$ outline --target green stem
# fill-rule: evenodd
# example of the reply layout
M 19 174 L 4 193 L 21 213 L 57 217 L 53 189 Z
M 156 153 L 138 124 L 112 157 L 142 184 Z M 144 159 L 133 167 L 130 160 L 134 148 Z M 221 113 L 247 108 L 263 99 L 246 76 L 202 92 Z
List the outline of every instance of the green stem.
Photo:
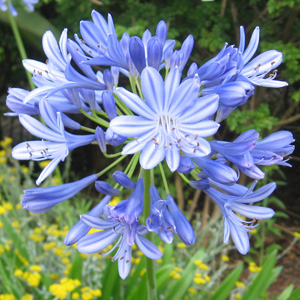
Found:
M 167 194 L 169 195 L 170 193 L 167 181 L 163 168 L 162 163 L 159 163 L 159 166 L 161 174 L 165 188 Z
M 9 9 L 8 10 L 8 15 L 11 27 L 15 38 L 20 55 L 22 60 L 27 59 L 27 56 L 23 42 L 15 19 L 12 15 Z M 26 74 L 29 85 L 32 90 L 35 89 L 35 86 L 32 80 L 32 76 L 31 73 L 26 70 Z
M 120 162 L 128 155 L 123 155 L 125 156 L 122 156 L 107 167 L 103 170 L 98 173 L 97 174 L 98 177 L 102 176 L 104 174 Z
M 178 173 L 183 180 L 184 180 L 188 185 L 190 181 L 189 180 L 186 176 L 181 173 Z
M 98 117 L 97 118 L 88 114 L 88 113 L 81 108 L 80 110 L 84 116 L 85 116 L 96 123 L 100 125 L 104 126 L 108 128 L 109 127 L 109 123 L 106 121 Z
M 95 133 L 95 130 L 84 126 L 80 126 L 82 127 L 80 129 L 91 133 Z
M 155 273 L 154 261 L 149 258 L 146 258 L 146 265 L 147 273 L 146 271 L 147 281 L 147 295 L 148 295 L 147 299 L 150 300 L 156 300 L 157 298 L 156 276 Z M 143 176 L 145 192 L 144 193 L 144 221 L 150 214 L 150 204 L 151 202 L 150 197 L 150 193 L 149 191 L 151 183 L 151 174 L 150 170 L 144 170 Z M 154 238 L 153 233 L 149 233 L 151 234 L 148 234 L 148 240 L 153 243 L 154 242 Z
M 115 101 L 117 105 L 120 109 L 121 110 L 126 114 L 129 115 L 133 115 L 132 111 L 124 104 L 117 94 L 114 94 Z
M 108 154 L 105 152 L 103 152 L 103 155 L 108 158 L 112 158 L 117 157 L 121 155 L 121 152 L 116 153 L 112 154 Z

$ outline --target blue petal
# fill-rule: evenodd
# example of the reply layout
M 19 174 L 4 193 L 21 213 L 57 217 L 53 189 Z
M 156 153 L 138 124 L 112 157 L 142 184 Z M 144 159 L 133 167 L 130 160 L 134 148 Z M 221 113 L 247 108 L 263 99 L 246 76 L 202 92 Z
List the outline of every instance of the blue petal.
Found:
M 169 201 L 168 208 L 169 206 L 170 213 L 175 223 L 176 231 L 180 238 L 183 242 L 184 243 L 189 246 L 194 244 L 196 240 L 196 238 L 192 227 L 188 220 L 186 218 L 181 211 L 177 206 L 174 200 L 171 195 L 167 195 L 167 201 Z
M 256 51 L 259 43 L 260 28 L 257 26 L 253 32 L 248 46 L 243 54 L 243 59 L 245 65 L 251 58 L 252 58 Z
M 97 232 L 87 235 L 81 239 L 77 242 L 77 248 L 79 252 L 89 254 L 96 253 L 101 251 L 110 245 L 118 238 L 119 234 L 116 234 L 114 230 L 112 229 L 108 229 L 108 230 Z
M 151 169 L 155 167 L 164 159 L 166 154 L 166 150 L 162 147 L 157 147 L 152 141 L 147 143 L 143 149 L 142 153 L 140 157 L 140 163 L 143 169 Z
M 136 234 L 136 243 L 140 250 L 149 258 L 154 260 L 161 259 L 162 255 L 163 255 L 156 245 L 154 244 L 144 237 L 138 234 Z
M 120 276 L 123 280 L 127 277 L 129 273 L 131 268 L 132 254 L 132 247 L 129 245 L 127 245 L 124 251 L 124 256 L 118 259 L 118 271 Z
M 110 129 L 114 132 L 120 135 L 133 138 L 134 137 L 138 137 L 146 133 L 152 129 L 153 129 L 155 125 L 154 121 L 138 116 L 127 115 L 125 116 L 119 116 L 113 119 L 110 123 Z
M 139 97 L 135 94 L 130 92 L 123 88 L 117 88 L 117 93 L 120 98 L 132 111 L 141 116 L 149 119 L 153 119 L 156 115 L 156 113 Z
M 151 67 L 146 67 L 148 68 L 145 68 L 141 75 L 141 81 L 142 89 L 146 102 L 147 106 L 151 108 L 152 110 L 153 111 L 157 113 L 161 113 L 163 109 L 165 100 L 165 91 L 164 82 L 161 76 L 158 71 Z

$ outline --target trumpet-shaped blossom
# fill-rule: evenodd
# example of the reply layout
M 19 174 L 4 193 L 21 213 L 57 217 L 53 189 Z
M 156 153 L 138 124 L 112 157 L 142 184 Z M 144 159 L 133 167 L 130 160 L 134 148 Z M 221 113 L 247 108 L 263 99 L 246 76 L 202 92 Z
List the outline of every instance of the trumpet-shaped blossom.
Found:
M 73 245 L 75 243 L 82 238 L 90 231 L 91 227 L 82 222 L 82 220 L 79 220 L 69 231 L 65 237 L 64 242 L 67 246 Z M 95 217 L 99 217 L 102 215 L 104 207 L 110 202 L 111 198 L 112 197 L 107 195 L 107 196 L 102 199 L 101 202 L 96 205 L 91 211 L 86 214 L 89 216 Z
M 177 206 L 174 200 L 171 195 L 167 195 L 167 200 L 161 200 L 160 196 L 155 186 L 150 186 L 151 210 L 151 215 L 147 218 L 146 223 L 148 230 L 156 232 L 163 241 L 167 243 L 172 243 L 174 235 L 174 233 L 178 234 L 180 238 L 185 244 L 190 246 L 195 243 L 196 239 L 193 229 L 189 222 Z
M 103 215 L 105 219 L 101 218 L 97 218 L 91 215 L 85 215 L 81 216 L 81 221 L 89 227 L 103 230 L 101 231 L 90 234 L 80 239 L 77 243 L 78 250 L 83 253 L 95 253 L 100 252 L 116 241 L 118 239 L 114 247 L 103 255 L 107 255 L 114 251 L 118 247 L 117 253 L 112 258 L 113 261 L 118 260 L 118 267 L 121 278 L 124 279 L 128 276 L 131 266 L 132 246 L 136 243 L 139 248 L 145 255 L 151 259 L 160 259 L 162 255 L 157 246 L 142 236 L 149 232 L 145 226 L 138 224 L 138 220 L 143 210 L 143 194 L 144 190 L 143 185 L 143 180 L 139 179 L 135 190 L 129 199 L 121 201 L 115 206 L 110 206 L 108 205 L 104 207 Z
M 225 194 L 213 188 L 207 183 L 206 185 L 203 183 L 202 187 L 204 191 L 220 208 L 224 216 L 224 243 L 229 243 L 230 235 L 239 252 L 244 255 L 248 253 L 250 245 L 248 234 L 248 232 L 254 229 L 259 224 L 262 219 L 267 219 L 273 217 L 274 213 L 272 209 L 248 204 L 253 204 L 266 198 L 273 192 L 276 187 L 275 183 L 268 184 L 253 192 L 256 182 L 248 189 L 245 187 L 237 184 L 232 186 L 229 188 L 224 185 L 224 189 L 230 194 Z M 252 220 L 246 221 L 241 218 L 237 214 L 241 215 Z M 218 188 L 222 188 L 222 184 L 218 184 Z M 196 187 L 192 181 L 192 186 Z M 209 181 L 205 179 L 204 181 Z
M 42 139 L 41 141 L 27 141 L 19 144 L 13 148 L 12 155 L 15 159 L 24 160 L 34 160 L 38 161 L 51 159 L 52 160 L 44 169 L 37 180 L 38 185 L 46 178 L 48 177 L 59 163 L 59 162 L 64 160 L 71 150 L 78 147 L 89 144 L 95 140 L 95 134 L 85 135 L 77 135 L 71 134 L 65 131 L 61 115 L 58 111 L 56 115 L 51 109 L 49 105 L 41 106 L 39 107 L 46 110 L 42 114 L 49 127 L 47 127 L 31 116 L 20 114 L 19 119 L 22 125 L 32 134 Z
M 295 147 L 289 144 L 294 143 L 293 135 L 287 131 L 280 131 L 272 134 L 260 141 L 257 141 L 259 137 L 259 133 L 253 129 L 245 132 L 238 137 L 234 142 L 216 141 L 209 142 L 213 151 L 218 153 L 225 157 L 229 161 L 235 164 L 239 169 L 250 177 L 256 179 L 260 179 L 264 178 L 264 173 L 255 165 L 273 165 L 275 164 L 289 166 L 291 165 L 282 159 L 293 152 Z
M 141 78 L 142 90 L 145 97 L 145 101 L 140 98 L 136 95 L 122 88 L 118 88 L 117 92 L 120 98 L 137 116 L 128 115 L 115 117 L 110 123 L 110 129 L 114 132 L 126 137 L 135 139 L 127 144 L 123 149 L 122 154 L 132 154 L 141 151 L 140 162 L 141 166 L 146 169 L 150 169 L 154 167 L 158 164 L 166 157 L 167 163 L 172 172 L 178 168 L 180 161 L 180 151 L 191 157 L 196 157 L 208 155 L 211 150 L 209 144 L 203 137 L 210 136 L 218 131 L 219 125 L 213 121 L 207 119 L 216 112 L 218 105 L 218 95 L 211 95 L 204 97 L 198 97 L 200 89 L 200 82 L 198 76 L 187 80 L 180 84 L 180 73 L 178 68 L 172 69 L 168 75 L 165 84 L 158 71 L 148 66 L 142 73 Z
M 94 174 L 87 177 L 77 181 L 71 183 L 63 184 L 58 186 L 46 187 L 40 187 L 27 190 L 24 191 L 24 197 L 21 203 L 24 209 L 37 214 L 42 213 L 47 211 L 55 205 L 69 199 L 74 196 L 97 179 L 98 175 Z

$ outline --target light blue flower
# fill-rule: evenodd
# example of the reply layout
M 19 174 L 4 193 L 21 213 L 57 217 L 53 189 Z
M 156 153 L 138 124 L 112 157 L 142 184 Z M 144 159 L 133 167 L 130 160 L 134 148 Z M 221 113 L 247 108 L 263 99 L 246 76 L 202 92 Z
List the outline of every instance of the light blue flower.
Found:
M 268 184 L 253 192 L 256 183 L 255 181 L 249 189 L 243 186 L 237 184 L 229 187 L 219 184 L 215 185 L 220 189 L 225 191 L 229 194 L 225 194 L 209 186 L 202 185 L 204 191 L 220 208 L 224 216 L 224 243 L 229 243 L 230 235 L 239 252 L 244 255 L 248 253 L 250 245 L 248 234 L 248 232 L 252 230 L 259 225 L 260 220 L 273 217 L 274 213 L 272 209 L 248 204 L 253 204 L 266 198 L 273 192 L 276 187 L 275 183 Z M 244 220 L 236 214 L 239 214 L 251 220 L 250 221 Z M 196 187 L 192 182 L 192 186 Z M 209 183 L 213 184 L 215 183 L 211 182 Z
M 295 146 L 291 145 L 294 141 L 292 133 L 288 131 L 281 131 L 273 133 L 261 141 L 257 141 L 259 137 L 259 133 L 256 130 L 252 129 L 241 134 L 234 142 L 218 141 L 209 142 L 213 151 L 218 153 L 225 157 L 229 161 L 235 164 L 237 168 L 250 177 L 254 179 L 260 179 L 264 178 L 264 173 L 256 165 L 275 165 L 273 164 L 291 166 L 284 158 L 286 156 L 291 154 L 294 150 Z
M 183 214 L 176 204 L 176 203 L 171 195 L 167 195 L 167 200 L 162 200 L 155 186 L 150 186 L 151 210 L 151 215 L 147 218 L 146 223 L 148 230 L 156 232 L 163 241 L 167 243 L 172 243 L 175 232 L 185 244 L 190 246 L 195 243 L 196 239 L 192 226 Z
M 141 84 L 145 100 L 130 92 L 123 88 L 118 88 L 117 92 L 120 98 L 137 116 L 128 115 L 115 117 L 110 123 L 110 129 L 114 132 L 126 137 L 135 139 L 127 144 L 123 149 L 122 154 L 131 154 L 142 151 L 140 158 L 140 163 L 143 168 L 148 169 L 154 168 L 158 164 L 166 157 L 167 163 L 172 172 L 178 168 L 180 160 L 180 151 L 191 157 L 202 156 L 208 155 L 211 151 L 209 144 L 203 137 L 211 136 L 218 130 L 219 125 L 213 121 L 207 119 L 214 114 L 218 106 L 218 95 L 211 95 L 198 98 L 200 87 L 199 77 L 190 78 L 180 84 L 180 71 L 176 68 L 171 70 L 168 75 L 165 84 L 158 71 L 150 67 L 146 67 L 141 75 Z
M 24 160 L 34 160 L 38 161 L 51 159 L 52 161 L 43 169 L 36 182 L 38 185 L 51 174 L 60 161 L 63 161 L 72 149 L 92 143 L 96 138 L 94 134 L 86 135 L 77 135 L 71 134 L 65 131 L 61 115 L 58 111 L 56 115 L 51 109 L 51 106 L 44 100 L 40 102 L 40 108 L 43 118 L 49 127 L 46 126 L 33 117 L 21 113 L 19 116 L 20 123 L 33 135 L 42 139 L 41 141 L 27 141 L 19 144 L 12 149 L 12 155 L 15 159 Z
M 46 187 L 41 187 L 29 189 L 24 191 L 24 197 L 21 203 L 24 209 L 37 214 L 45 212 L 52 208 L 55 205 L 69 199 L 74 196 L 97 179 L 98 175 L 94 174 L 79 180 L 71 183 L 63 184 L 58 186 Z
M 121 278 L 124 279 L 128 276 L 131 266 L 132 246 L 136 243 L 140 250 L 150 259 L 160 259 L 162 255 L 157 246 L 142 236 L 149 232 L 145 226 L 138 224 L 138 220 L 143 208 L 143 183 L 142 179 L 139 179 L 135 190 L 128 200 L 123 200 L 113 207 L 108 205 L 104 207 L 103 215 L 105 219 L 101 218 L 97 218 L 91 215 L 81 215 L 81 221 L 89 227 L 103 230 L 85 236 L 77 242 L 77 247 L 80 252 L 89 254 L 100 252 L 116 241 L 118 239 L 114 247 L 103 255 L 107 255 L 114 251 L 118 247 L 117 253 L 112 258 L 113 261 L 118 260 L 118 267 Z
M 82 238 L 90 231 L 91 227 L 90 227 L 81 221 L 83 220 L 79 220 L 68 232 L 66 236 L 65 235 L 64 243 L 68 246 L 72 245 Z M 99 217 L 102 215 L 104 207 L 110 202 L 111 198 L 111 196 L 105 196 L 92 210 L 87 213 L 87 215 L 95 217 Z

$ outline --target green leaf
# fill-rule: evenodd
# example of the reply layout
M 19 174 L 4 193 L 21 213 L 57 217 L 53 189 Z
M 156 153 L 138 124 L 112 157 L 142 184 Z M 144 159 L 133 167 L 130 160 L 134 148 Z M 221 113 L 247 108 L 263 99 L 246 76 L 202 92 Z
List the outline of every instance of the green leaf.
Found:
M 277 253 L 277 251 L 273 251 L 269 256 L 263 265 L 261 270 L 251 284 L 244 294 L 241 300 L 258 299 L 268 287 L 272 278 L 272 281 L 275 276 L 274 275 L 273 270 L 275 265 Z M 278 273 L 277 275 L 278 269 L 276 269 L 275 275 L 277 274 L 276 278 L 280 274 Z
M 167 287 L 168 280 L 169 282 L 170 280 L 170 276 L 169 276 L 173 269 L 175 265 L 176 264 L 167 264 L 169 265 L 164 265 L 158 269 L 157 274 L 156 272 L 157 286 L 157 290 L 160 291 L 160 289 Z
M 103 287 L 102 291 L 103 293 L 101 299 L 103 300 L 107 300 L 111 299 L 112 295 L 119 292 L 118 286 L 120 286 L 120 279 L 118 271 L 118 262 L 108 262 L 106 265 L 105 271 L 102 278 L 102 287 Z M 118 297 L 114 299 L 118 299 L 120 297 Z
M 291 295 L 294 287 L 293 285 L 289 285 L 280 295 L 277 300 L 288 300 L 288 299 Z
M 140 262 L 136 268 L 133 274 L 130 278 L 127 279 L 127 286 L 126 291 L 125 293 L 126 297 L 131 297 L 132 294 L 137 292 L 138 284 L 137 284 L 141 276 L 140 276 L 142 271 L 145 267 L 146 262 L 146 258 L 147 257 L 143 256 Z
M 69 278 L 74 279 L 78 279 L 81 283 L 82 277 L 82 258 L 79 252 L 76 252 L 76 253 L 73 259 L 73 263 L 70 270 L 69 277 Z
M 290 296 L 288 299 L 289 300 L 298 300 L 300 297 L 300 285 Z
M 168 291 L 165 299 L 168 300 L 182 300 L 184 297 L 193 280 L 194 276 L 194 272 L 196 268 L 196 266 L 194 263 L 195 260 L 202 260 L 205 254 L 205 249 L 201 248 L 196 252 L 190 260 L 187 265 L 184 269 L 179 280 L 176 280 L 171 286 L 170 290 Z
M 243 270 L 243 264 L 240 264 L 227 276 L 226 277 L 218 288 L 215 292 L 213 296 L 208 299 L 210 300 L 225 300 L 228 296 L 235 285 L 235 283 L 239 278 Z

